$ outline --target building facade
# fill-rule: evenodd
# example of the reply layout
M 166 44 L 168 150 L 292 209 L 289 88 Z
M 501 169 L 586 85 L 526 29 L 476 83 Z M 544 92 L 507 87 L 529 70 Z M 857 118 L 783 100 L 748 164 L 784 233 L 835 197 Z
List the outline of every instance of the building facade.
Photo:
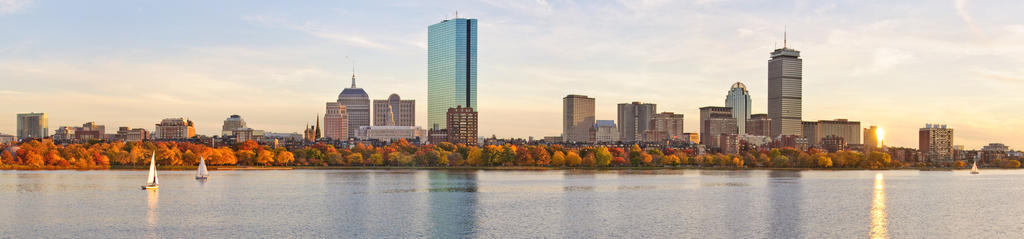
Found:
M 617 113 L 618 117 L 618 126 L 620 141 L 625 142 L 637 142 L 644 139 L 643 132 L 651 128 L 650 122 L 657 110 L 656 104 L 637 102 L 633 102 L 631 103 L 622 103 L 618 104 L 618 109 Z
M 592 142 L 591 131 L 595 124 L 595 99 L 582 95 L 574 95 L 570 94 L 563 98 L 563 139 L 567 142 Z
M 193 122 L 191 120 L 187 120 L 183 118 L 167 118 L 158 123 L 154 131 L 155 135 L 154 139 L 163 140 L 176 140 L 187 139 L 195 137 L 195 130 Z
M 883 143 L 880 137 L 880 129 L 876 126 L 870 126 L 869 128 L 865 128 L 863 138 L 863 144 L 862 148 L 865 153 L 869 153 L 875 151 L 881 150 L 882 143 Z
M 684 140 L 684 115 L 671 112 L 664 112 L 653 115 L 651 122 L 651 127 L 653 131 L 658 131 L 663 132 L 666 139 L 673 141 L 679 141 Z M 656 140 L 658 137 L 654 137 Z
M 232 115 L 223 121 L 221 136 L 232 136 L 235 129 L 242 128 L 246 128 L 246 122 L 238 115 Z
M 336 102 L 326 102 L 326 113 L 324 117 L 324 137 L 335 140 L 347 140 L 350 136 L 349 132 L 353 132 L 348 128 L 353 127 L 348 123 L 352 122 L 349 117 L 346 105 Z
M 454 108 L 449 108 L 446 119 L 447 125 L 445 129 L 447 132 L 447 141 L 456 144 L 476 145 L 478 141 L 478 113 L 473 110 L 473 108 L 463 107 L 458 107 Z
M 446 119 L 448 110 L 459 106 L 473 109 L 477 109 L 477 19 L 456 18 L 444 20 L 428 27 L 428 128 L 442 129 L 447 126 Z
M 264 136 L 264 131 L 260 130 L 255 130 L 251 128 L 236 128 L 232 130 L 232 135 L 234 135 L 236 143 L 241 143 L 249 141 L 254 141 L 258 142 L 262 140 Z
M 16 134 L 18 139 L 33 138 L 43 138 L 49 136 L 48 123 L 48 115 L 45 113 L 22 113 L 17 115 L 17 130 Z
M 943 124 L 925 124 L 927 125 L 919 130 L 919 149 L 921 152 L 923 158 L 928 161 L 952 161 L 953 141 L 953 129 Z
M 386 99 L 373 101 L 373 126 L 415 126 L 415 100 L 402 100 L 398 94 L 392 94 Z
M 373 140 L 387 142 L 400 141 L 398 140 L 405 139 L 410 142 L 418 142 L 422 140 L 426 140 L 426 132 L 421 128 L 417 126 L 364 126 L 359 129 L 357 134 L 355 137 L 361 140 Z
M 142 128 L 134 128 L 134 129 L 127 127 L 119 127 L 119 128 L 115 135 L 115 140 L 126 142 L 139 142 L 144 141 L 149 139 L 149 132 Z
M 347 119 L 347 132 L 344 138 L 333 138 L 336 139 L 347 139 L 348 136 L 355 135 L 355 130 L 362 126 L 370 126 L 371 121 L 370 106 L 370 100 L 367 93 L 363 89 L 356 86 L 356 77 L 353 72 L 351 86 L 350 88 L 346 88 L 339 94 L 337 102 L 344 106 Z
M 746 134 L 746 121 L 751 118 L 751 108 L 752 108 L 750 95 L 745 85 L 739 82 L 735 82 L 731 87 L 726 99 L 726 103 L 725 106 L 732 108 L 733 116 L 737 122 L 738 130 L 737 134 L 741 135 Z
M 597 120 L 594 125 L 594 129 L 595 141 L 598 143 L 604 143 L 619 142 L 619 137 L 617 127 L 613 120 Z
M 738 127 L 734 118 L 733 117 L 732 109 L 729 107 L 710 106 L 700 108 L 700 135 L 701 143 L 711 148 L 718 148 L 721 141 L 718 139 L 723 135 L 727 135 L 736 134 L 738 131 Z
M 783 48 L 774 50 L 770 55 L 771 57 L 768 64 L 768 114 L 771 119 L 771 137 L 775 138 L 781 135 L 792 135 L 803 136 L 801 124 L 802 120 L 802 59 L 800 59 L 800 52 L 796 50 L 788 48 L 784 44 Z
M 746 134 L 758 136 L 771 136 L 771 120 L 767 114 L 752 114 L 750 119 L 746 121 Z

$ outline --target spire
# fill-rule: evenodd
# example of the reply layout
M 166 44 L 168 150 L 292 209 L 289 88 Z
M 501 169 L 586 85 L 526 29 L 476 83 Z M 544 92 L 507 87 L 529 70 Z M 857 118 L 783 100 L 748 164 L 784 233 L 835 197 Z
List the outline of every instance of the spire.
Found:
M 356 78 L 355 73 L 355 66 L 354 61 L 353 59 L 352 68 L 352 83 L 351 88 L 356 88 L 356 84 L 355 82 Z
M 784 26 L 784 47 L 782 48 L 786 48 L 788 47 L 787 40 L 787 28 L 788 27 Z

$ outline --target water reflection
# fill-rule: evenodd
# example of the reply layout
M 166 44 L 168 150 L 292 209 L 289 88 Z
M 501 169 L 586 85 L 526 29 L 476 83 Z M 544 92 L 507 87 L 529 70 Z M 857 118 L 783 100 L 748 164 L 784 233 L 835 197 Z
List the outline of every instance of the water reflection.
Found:
M 147 194 L 147 201 L 148 209 L 146 214 L 147 222 L 147 228 L 149 230 L 151 237 L 155 236 L 155 230 L 157 226 L 158 219 L 158 215 L 157 211 L 158 207 L 158 198 L 159 194 L 158 189 L 153 189 L 149 190 L 146 190 Z
M 887 233 L 887 223 L 886 200 L 884 178 L 881 173 L 877 173 L 875 177 L 874 186 L 874 192 L 871 213 L 871 238 L 877 239 L 882 238 L 888 238 Z
M 475 233 L 474 229 L 478 228 L 476 215 L 478 200 L 477 195 L 478 186 L 477 171 L 430 171 L 428 175 L 429 185 L 428 203 L 429 209 L 428 213 L 430 226 L 429 231 L 432 238 L 473 238 Z
M 796 171 L 774 170 L 769 172 L 768 176 L 770 180 L 768 183 L 770 212 L 766 220 L 768 220 L 771 233 L 770 238 L 799 238 L 802 234 L 800 226 L 802 222 L 801 217 L 801 206 L 803 198 L 803 191 L 800 183 L 801 171 Z

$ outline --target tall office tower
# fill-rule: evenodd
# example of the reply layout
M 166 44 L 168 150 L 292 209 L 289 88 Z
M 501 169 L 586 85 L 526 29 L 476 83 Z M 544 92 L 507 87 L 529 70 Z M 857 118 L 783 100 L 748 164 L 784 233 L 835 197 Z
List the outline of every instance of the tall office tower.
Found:
M 701 143 L 711 148 L 719 148 L 720 138 L 723 134 L 725 135 L 736 134 L 738 131 L 735 119 L 732 116 L 732 109 L 728 107 L 709 106 L 700 108 L 700 137 Z
M 18 139 L 33 138 L 43 138 L 48 136 L 48 115 L 45 113 L 22 113 L 17 115 L 17 132 L 16 134 Z
M 445 129 L 447 132 L 447 141 L 454 144 L 477 145 L 478 130 L 478 122 L 477 113 L 472 108 L 460 107 L 450 108 L 446 115 L 446 119 L 447 125 Z
M 879 150 L 882 145 L 881 139 L 879 133 L 880 129 L 876 126 L 872 126 L 864 129 L 863 140 L 863 152 L 868 153 Z
M 636 142 L 644 139 L 644 132 L 650 128 L 650 121 L 657 110 L 655 104 L 638 102 L 634 102 L 630 103 L 622 103 L 618 104 L 618 111 L 617 111 L 619 126 L 618 126 L 620 141 L 625 142 Z
M 745 85 L 739 82 L 735 82 L 731 87 L 726 99 L 726 106 L 732 108 L 733 112 L 733 116 L 737 122 L 738 130 L 737 134 L 740 135 L 746 134 L 746 122 L 751 116 L 751 108 L 752 108 L 750 95 Z
M 750 119 L 746 121 L 746 133 L 750 135 L 761 136 L 771 136 L 771 120 L 767 114 L 753 114 Z
M 437 129 L 442 129 L 446 127 L 446 117 L 448 109 L 460 106 L 479 110 L 477 100 L 477 19 L 456 18 L 446 20 L 428 27 L 428 128 Z
M 156 140 L 174 140 L 187 139 L 195 137 L 195 129 L 192 121 L 181 118 L 168 118 L 163 120 L 157 124 L 154 131 Z
M 370 100 L 367 93 L 361 88 L 357 88 L 355 83 L 356 77 L 353 72 L 352 79 L 352 83 L 350 88 L 346 88 L 339 94 L 337 102 L 344 106 L 346 110 L 348 119 L 347 129 L 348 133 L 344 136 L 350 136 L 355 135 L 355 130 L 362 126 L 370 126 Z
M 582 95 L 576 95 L 570 94 L 563 98 L 563 140 L 566 142 L 590 142 L 592 141 L 590 132 L 595 123 L 595 99 Z
M 614 142 L 619 142 L 619 133 L 616 126 L 615 122 L 612 120 L 597 120 L 594 126 L 595 141 L 599 143 Z
M 653 115 L 651 122 L 651 130 L 656 131 L 664 132 L 667 140 L 678 141 L 684 140 L 684 115 L 671 112 L 663 112 Z
M 402 100 L 398 94 L 392 94 L 386 99 L 373 101 L 373 113 L 374 126 L 415 126 L 415 100 Z
M 921 151 L 922 157 L 929 161 L 952 161 L 953 141 L 953 129 L 943 124 L 925 124 L 927 125 L 919 130 L 919 150 Z
M 238 115 L 230 115 L 224 122 L 222 128 L 222 136 L 233 136 L 233 130 L 240 128 L 246 128 L 246 122 Z
M 336 102 L 326 102 L 326 113 L 324 117 L 324 137 L 334 140 L 347 140 L 351 135 L 348 133 L 351 132 L 349 122 L 351 122 L 346 107 L 340 103 Z
M 791 135 L 802 136 L 802 59 L 799 58 L 800 52 L 796 50 L 787 47 L 784 39 L 784 47 L 775 50 L 770 54 L 771 58 L 768 63 L 768 114 L 771 119 L 771 137 L 775 138 L 781 135 Z

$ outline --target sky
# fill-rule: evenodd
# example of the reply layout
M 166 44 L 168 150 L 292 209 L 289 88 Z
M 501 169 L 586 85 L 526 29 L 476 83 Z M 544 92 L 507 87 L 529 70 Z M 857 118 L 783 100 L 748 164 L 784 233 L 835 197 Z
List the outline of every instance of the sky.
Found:
M 699 106 L 723 106 L 728 89 L 735 81 L 746 84 L 753 98 L 753 113 L 767 112 L 767 62 L 770 51 L 783 45 L 783 31 L 788 32 L 788 47 L 799 50 L 804 61 L 803 82 L 804 121 L 844 118 L 885 128 L 885 145 L 917 147 L 917 131 L 927 123 L 947 124 L 955 130 L 954 144 L 974 148 L 998 141 L 1018 150 L 1022 144 L 1024 71 L 1024 1 L 920 0 L 895 1 L 881 0 L 698 0 L 560 1 L 556 0 L 410 1 L 101 1 L 0 0 L 0 133 L 14 134 L 17 112 L 48 112 L 51 132 L 59 126 L 78 126 L 90 120 L 107 126 L 109 134 L 119 126 L 151 128 L 163 118 L 184 117 L 194 120 L 198 134 L 217 135 L 225 117 L 239 113 L 252 128 L 276 132 L 301 132 L 350 81 L 354 66 L 358 86 L 365 89 L 372 99 L 383 99 L 392 93 L 417 101 L 417 125 L 426 125 L 427 26 L 455 16 L 479 19 L 478 92 L 481 136 L 516 137 L 558 136 L 561 132 L 562 96 L 578 93 L 596 98 L 598 120 L 616 120 L 616 104 L 636 101 L 656 103 L 658 110 L 685 114 L 686 132 L 698 132 Z

